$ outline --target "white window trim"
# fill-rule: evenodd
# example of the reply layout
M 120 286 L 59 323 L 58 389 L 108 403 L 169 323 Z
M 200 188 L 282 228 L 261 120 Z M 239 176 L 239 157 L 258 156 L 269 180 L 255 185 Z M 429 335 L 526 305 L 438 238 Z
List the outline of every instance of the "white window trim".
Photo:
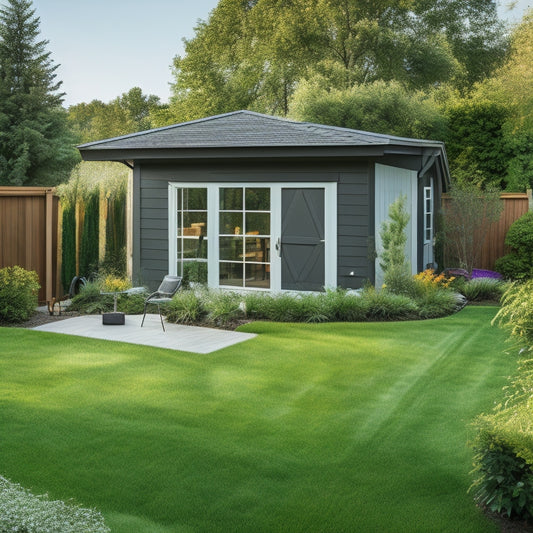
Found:
M 433 239 L 434 227 L 433 229 L 434 220 L 433 209 L 434 211 L 433 196 L 433 186 L 424 187 L 424 242 L 425 243 L 432 243 Z M 427 217 L 428 213 L 431 217 L 431 225 L 428 227 L 427 224 Z M 430 209 L 431 210 L 427 211 L 427 200 L 431 201 L 430 202 Z M 430 232 L 430 237 L 426 239 L 427 231 L 429 228 Z
M 169 182 L 168 187 L 169 239 L 168 252 L 168 270 L 170 274 L 177 275 L 177 189 L 186 188 L 198 188 L 207 189 L 208 232 L 207 236 L 208 250 L 208 287 L 219 288 L 219 198 L 219 189 L 235 187 L 262 188 L 271 188 L 271 253 L 270 262 L 271 268 L 270 289 L 222 287 L 229 289 L 281 292 L 281 259 L 276 252 L 275 245 L 281 234 L 281 205 L 282 189 L 293 188 L 319 188 L 324 189 L 325 206 L 324 221 L 325 247 L 325 288 L 333 288 L 337 287 L 337 182 L 303 182 L 281 183 L 251 182 L 221 182 L 214 183 L 182 182 Z

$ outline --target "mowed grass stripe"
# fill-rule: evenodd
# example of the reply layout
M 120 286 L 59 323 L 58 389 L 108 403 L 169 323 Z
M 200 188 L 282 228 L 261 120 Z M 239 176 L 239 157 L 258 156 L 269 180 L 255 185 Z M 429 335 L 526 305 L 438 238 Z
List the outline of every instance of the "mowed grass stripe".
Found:
M 0 472 L 15 481 L 56 498 L 75 498 L 81 503 L 100 508 L 116 532 L 235 531 L 395 531 L 495 531 L 466 494 L 470 482 L 471 452 L 466 445 L 469 421 L 481 411 L 490 409 L 516 364 L 504 351 L 503 333 L 489 325 L 495 308 L 468 308 L 450 318 L 423 322 L 350 324 L 290 324 L 252 323 L 241 329 L 259 333 L 258 338 L 206 356 L 13 329 L 0 329 L 1 411 Z

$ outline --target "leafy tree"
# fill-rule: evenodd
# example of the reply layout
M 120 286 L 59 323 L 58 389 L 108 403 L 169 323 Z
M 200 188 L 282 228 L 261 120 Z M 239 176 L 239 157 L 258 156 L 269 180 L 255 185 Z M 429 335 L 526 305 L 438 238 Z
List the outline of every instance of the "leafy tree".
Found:
M 511 37 L 511 50 L 507 61 L 492 77 L 479 85 L 473 95 L 477 99 L 484 99 L 492 102 L 506 111 L 498 138 L 498 142 L 494 142 L 493 149 L 496 156 L 502 158 L 504 168 L 500 171 L 507 190 L 520 191 L 533 187 L 533 153 L 531 149 L 531 143 L 533 139 L 533 95 L 531 88 L 533 81 L 533 10 L 529 10 L 521 22 L 513 31 Z
M 501 61 L 506 46 L 502 25 L 497 21 L 495 2 L 456 0 L 444 2 L 436 0 L 383 0 L 371 2 L 364 0 L 253 0 L 221 0 L 206 22 L 199 23 L 194 38 L 185 41 L 185 56 L 175 58 L 173 96 L 168 119 L 183 120 L 243 108 L 283 115 L 288 114 L 290 97 L 301 82 L 319 75 L 328 80 L 328 88 L 344 89 L 378 80 L 387 81 L 396 80 L 409 89 L 428 88 L 447 81 L 453 81 L 466 88 L 489 72 Z
M 94 100 L 89 103 L 82 103 L 69 107 L 68 118 L 70 126 L 81 142 L 88 142 L 105 138 L 109 138 L 144 130 L 149 129 L 153 126 L 151 115 L 159 109 L 160 103 L 159 97 L 152 95 L 144 95 L 139 87 L 135 87 L 106 104 L 99 100 Z
M 505 106 L 497 102 L 475 96 L 456 100 L 445 105 L 445 114 L 447 119 L 448 131 L 444 138 L 450 163 L 453 178 L 459 184 L 473 184 L 482 188 L 487 187 L 505 188 L 505 176 L 510 154 L 510 147 L 506 138 L 504 128 L 509 111 Z
M 66 113 L 61 107 L 63 93 L 58 92 L 62 82 L 56 80 L 57 65 L 53 64 L 50 52 L 46 51 L 48 41 L 39 39 L 39 20 L 30 0 L 9 0 L 0 11 L 0 183 L 4 185 L 55 185 L 66 180 L 70 170 L 79 159 L 72 136 L 67 126 Z
M 442 138 L 445 130 L 445 119 L 437 104 L 433 98 L 421 92 L 408 91 L 398 82 L 390 82 L 378 81 L 361 85 L 355 85 L 349 89 L 329 90 L 316 79 L 310 82 L 303 82 L 296 91 L 291 101 L 290 114 L 300 120 L 392 135 L 417 138 Z

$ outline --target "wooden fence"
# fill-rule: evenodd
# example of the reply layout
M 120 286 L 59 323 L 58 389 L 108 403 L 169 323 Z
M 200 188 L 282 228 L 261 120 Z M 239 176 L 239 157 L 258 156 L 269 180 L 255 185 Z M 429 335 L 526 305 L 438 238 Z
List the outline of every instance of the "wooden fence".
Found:
M 0 187 L 0 268 L 18 265 L 28 270 L 33 270 L 37 272 L 41 288 L 38 296 L 39 302 L 51 302 L 53 298 L 59 296 L 60 285 L 59 280 L 58 255 L 58 206 L 59 200 L 55 193 L 55 189 L 43 187 Z
M 504 243 L 506 235 L 512 223 L 529 210 L 533 210 L 533 204 L 531 194 L 531 189 L 526 193 L 502 193 L 500 197 L 503 203 L 503 209 L 499 221 L 491 224 L 482 247 L 480 259 L 480 264 L 475 266 L 478 268 L 493 270 L 496 259 L 500 258 L 509 251 Z M 449 200 L 447 195 L 443 195 L 442 202 L 444 208 Z

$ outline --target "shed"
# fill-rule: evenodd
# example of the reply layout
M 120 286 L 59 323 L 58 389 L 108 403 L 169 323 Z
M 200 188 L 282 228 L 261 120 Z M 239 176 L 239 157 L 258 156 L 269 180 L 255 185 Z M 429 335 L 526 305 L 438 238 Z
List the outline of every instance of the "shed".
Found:
M 166 273 L 182 275 L 193 281 L 205 281 L 212 287 L 269 290 L 317 291 L 329 287 L 359 288 L 368 280 L 380 284 L 382 275 L 375 255 L 380 249 L 379 230 L 388 213 L 389 205 L 401 194 L 406 195 L 410 218 L 406 254 L 414 273 L 434 263 L 433 246 L 435 212 L 442 194 L 449 187 L 449 173 L 444 143 L 436 141 L 404 138 L 284 119 L 248 111 L 238 111 L 81 145 L 79 149 L 84 160 L 124 162 L 132 169 L 132 273 L 136 281 L 155 288 Z

